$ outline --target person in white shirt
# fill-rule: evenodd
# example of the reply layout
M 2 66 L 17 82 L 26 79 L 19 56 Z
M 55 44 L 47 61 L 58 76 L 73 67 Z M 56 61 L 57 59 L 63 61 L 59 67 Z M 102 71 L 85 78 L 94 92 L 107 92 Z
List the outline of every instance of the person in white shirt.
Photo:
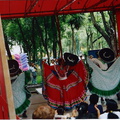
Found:
M 116 101 L 112 99 L 108 99 L 107 101 L 106 99 L 106 111 L 98 117 L 100 118 L 98 119 L 114 119 L 112 118 L 116 119 L 114 118 L 119 119 L 120 119 L 120 111 L 118 110 L 118 106 Z

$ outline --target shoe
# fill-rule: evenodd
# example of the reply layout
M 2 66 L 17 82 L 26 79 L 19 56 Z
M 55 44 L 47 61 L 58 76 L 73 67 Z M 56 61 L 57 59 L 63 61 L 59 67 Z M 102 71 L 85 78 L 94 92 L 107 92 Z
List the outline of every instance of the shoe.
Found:
M 27 118 L 26 111 L 22 114 L 22 118 Z

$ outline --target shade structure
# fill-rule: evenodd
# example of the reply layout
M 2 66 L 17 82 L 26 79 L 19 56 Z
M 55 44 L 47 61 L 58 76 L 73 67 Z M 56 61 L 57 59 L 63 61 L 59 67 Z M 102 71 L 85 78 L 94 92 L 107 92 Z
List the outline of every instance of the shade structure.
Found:
M 116 15 L 118 28 L 118 36 L 120 36 L 120 9 L 120 0 L 0 0 L 0 61 L 1 59 L 0 70 L 2 71 L 0 75 L 1 81 L 5 81 L 5 84 L 1 84 L 0 82 L 0 87 L 2 86 L 3 89 L 0 88 L 2 90 L 0 93 L 4 93 L 1 95 L 5 94 L 3 95 L 5 96 L 1 96 L 0 95 L 0 99 L 1 101 L 1 97 L 3 97 L 3 99 L 6 103 L 5 102 L 4 106 L 0 105 L 0 118 L 2 115 L 2 119 L 6 119 L 9 117 L 10 119 L 14 119 L 16 118 L 14 108 L 13 100 L 12 95 L 12 91 L 11 87 L 10 78 L 7 62 L 6 55 L 5 46 L 2 28 L 1 19 L 2 18 L 3 19 L 22 18 L 28 17 L 45 16 L 56 15 L 67 14 L 71 14 L 87 12 L 108 11 L 106 10 L 116 11 Z M 120 48 L 120 41 L 119 43 L 119 48 Z M 8 106 L 8 112 L 6 109 Z M 3 112 L 3 110 L 6 110 L 6 112 Z M 119 49 L 119 53 L 120 53 L 120 49 Z M 1 102 L 2 104 L 4 103 L 0 101 Z M 6 97 L 5 95 L 6 92 Z
M 90 12 L 104 11 L 109 10 L 115 10 L 120 8 L 120 0 L 0 0 L 0 11 L 1 17 L 2 19 L 15 18 L 25 17 L 42 16 L 54 15 L 69 14 L 77 13 Z

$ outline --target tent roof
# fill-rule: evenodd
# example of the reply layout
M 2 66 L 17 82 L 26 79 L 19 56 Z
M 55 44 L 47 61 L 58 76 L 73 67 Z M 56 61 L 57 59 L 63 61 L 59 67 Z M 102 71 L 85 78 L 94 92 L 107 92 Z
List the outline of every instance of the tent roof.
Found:
M 38 16 L 56 15 L 65 14 L 79 13 L 84 12 L 94 12 L 99 11 L 112 10 L 119 9 L 120 7 L 120 0 L 0 0 L 0 12 L 2 19 L 13 18 L 27 17 Z

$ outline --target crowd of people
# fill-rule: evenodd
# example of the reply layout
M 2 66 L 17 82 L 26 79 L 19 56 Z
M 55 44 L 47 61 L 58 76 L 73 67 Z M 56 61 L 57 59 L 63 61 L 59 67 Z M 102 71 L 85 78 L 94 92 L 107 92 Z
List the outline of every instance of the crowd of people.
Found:
M 65 106 L 60 106 L 56 109 L 51 108 L 49 105 L 42 105 L 37 108 L 33 113 L 32 118 L 35 119 L 55 119 L 53 120 L 60 119 L 120 119 L 120 109 L 118 109 L 118 105 L 116 101 L 112 99 L 106 99 L 106 104 L 104 108 L 104 110 L 102 105 L 98 104 L 99 96 L 95 94 L 91 94 L 89 98 L 89 101 L 88 102 L 86 101 L 81 102 L 80 104 L 71 110 L 70 111 L 66 111 L 64 107 Z

